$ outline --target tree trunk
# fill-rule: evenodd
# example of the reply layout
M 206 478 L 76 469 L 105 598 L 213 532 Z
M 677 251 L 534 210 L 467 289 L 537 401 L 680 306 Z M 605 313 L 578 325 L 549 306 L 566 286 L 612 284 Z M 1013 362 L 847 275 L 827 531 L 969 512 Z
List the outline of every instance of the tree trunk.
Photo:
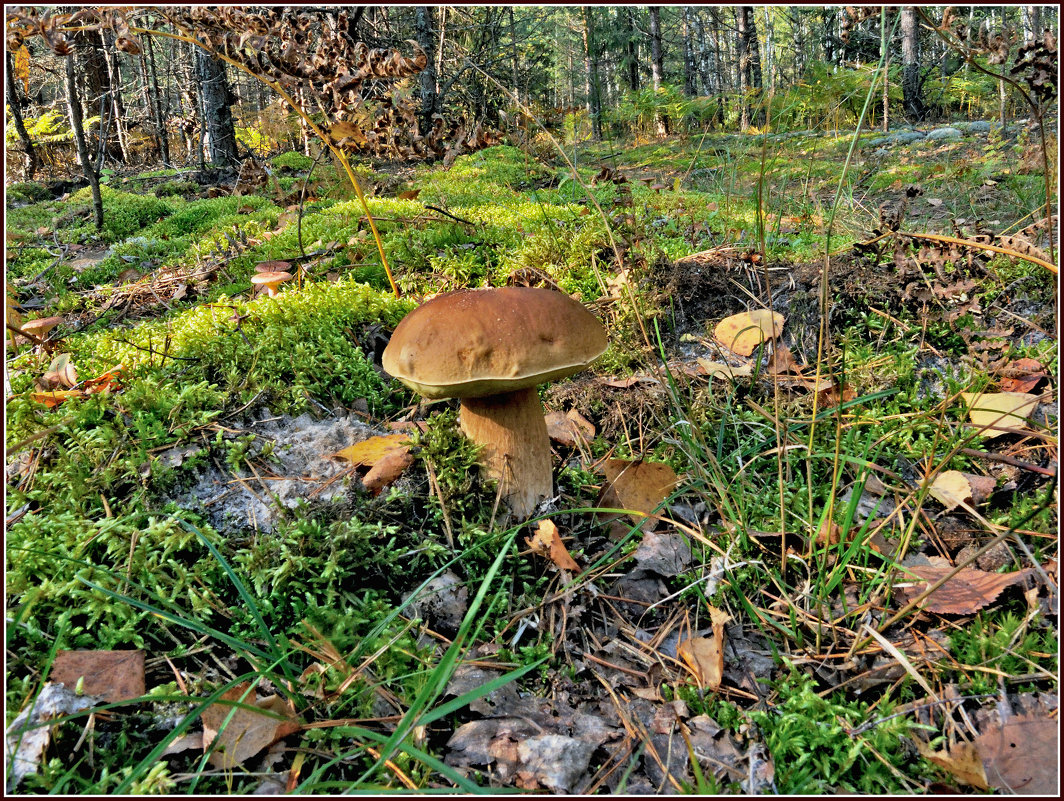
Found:
M 114 45 L 114 34 L 110 31 L 104 31 L 104 53 L 110 78 L 111 92 L 116 137 L 118 141 L 120 159 L 124 164 L 127 160 L 129 153 L 128 132 L 125 105 L 122 98 L 121 84 L 122 84 L 120 64 L 117 50 Z
M 517 31 L 514 14 L 512 5 L 508 8 L 509 14 L 509 23 L 511 47 L 511 63 L 513 90 L 514 95 L 520 103 L 522 99 L 522 95 L 520 91 L 519 72 L 519 61 L 517 43 Z M 527 103 L 527 92 L 525 99 Z
M 587 93 L 587 107 L 592 125 L 592 135 L 594 140 L 598 141 L 602 139 L 601 99 L 598 54 L 593 21 L 593 11 L 591 7 L 585 5 L 583 9 L 584 19 L 583 35 L 585 52 L 585 64 L 587 75 L 586 85 Z
M 67 97 L 68 113 L 79 159 L 84 174 L 90 185 L 93 202 L 95 224 L 98 231 L 103 228 L 103 207 L 98 176 L 88 152 L 84 131 L 82 110 L 77 91 L 73 55 L 67 55 L 65 59 L 65 81 Z
M 80 64 L 87 91 L 84 99 L 87 112 L 90 116 L 100 116 L 98 158 L 101 163 L 104 156 L 117 160 L 124 160 L 124 155 L 114 118 L 112 81 L 101 33 L 93 31 L 80 31 L 73 35 L 80 58 Z
M 745 131 L 750 125 L 749 101 L 750 85 L 750 65 L 749 42 L 746 26 L 748 19 L 743 6 L 735 9 L 737 32 L 736 41 L 737 63 L 737 74 L 740 96 L 740 130 Z
M 10 51 L 5 51 L 6 81 L 7 100 L 16 131 L 23 146 L 25 162 L 25 181 L 32 181 L 37 167 L 37 155 L 24 124 L 22 113 L 22 101 L 18 95 L 15 81 L 13 65 Z
M 432 123 L 431 119 L 437 108 L 437 84 L 436 63 L 434 58 L 429 58 L 425 68 L 418 76 L 421 106 L 420 115 L 421 130 L 427 133 L 431 128 Z M 436 46 L 432 21 L 433 11 L 432 7 L 424 6 L 418 6 L 415 14 L 417 42 L 427 55 L 436 51 Z
M 682 29 L 684 64 L 684 96 L 690 98 L 697 94 L 695 79 L 694 48 L 692 40 L 693 34 L 690 8 L 684 5 L 682 13 Z
M 1041 7 L 1037 5 L 1026 5 L 1021 7 L 1021 13 L 1024 36 L 1024 42 L 1029 43 L 1038 39 L 1041 35 L 1042 30 L 1041 15 Z
M 636 37 L 634 22 L 633 18 L 634 12 L 631 7 L 625 7 L 619 11 L 624 39 L 624 65 L 627 84 L 630 91 L 635 92 L 640 89 L 640 81 L 638 65 L 638 41 Z
M 756 21 L 753 6 L 740 6 L 741 14 L 745 19 L 743 27 L 746 39 L 746 51 L 748 55 L 748 77 L 747 82 L 751 92 L 751 101 L 755 104 L 756 112 L 753 118 L 753 124 L 760 126 L 764 126 L 766 113 L 764 105 L 761 101 L 762 71 L 759 40 L 757 34 Z
M 902 77 L 903 107 L 908 118 L 915 122 L 922 120 L 926 112 L 921 95 L 919 33 L 916 6 L 903 6 L 901 12 L 901 25 L 903 70 Z
M 652 87 L 656 96 L 661 88 L 663 77 L 663 52 L 660 19 L 660 8 L 652 5 L 649 9 L 650 15 L 651 61 Z M 657 136 L 662 137 L 666 136 L 668 132 L 665 117 L 657 106 L 658 100 L 655 96 L 655 127 Z
M 153 37 L 147 36 L 144 43 L 146 48 L 147 62 L 151 82 L 152 94 L 152 104 L 155 111 L 155 118 L 157 122 L 157 131 L 160 147 L 160 153 L 163 165 L 168 168 L 172 166 L 169 150 L 168 135 L 168 128 L 163 111 L 162 99 L 159 88 L 154 52 L 152 41 Z
M 202 49 L 197 48 L 196 52 L 198 76 L 200 81 L 203 103 L 203 115 L 206 144 L 211 163 L 225 167 L 234 166 L 238 163 L 234 125 L 230 106 L 231 96 L 227 83 L 223 63 L 215 60 Z
M 773 55 L 773 50 L 774 28 L 770 6 L 765 4 L 764 11 L 766 43 L 765 52 L 765 74 L 770 92 L 774 91 L 775 83 Z

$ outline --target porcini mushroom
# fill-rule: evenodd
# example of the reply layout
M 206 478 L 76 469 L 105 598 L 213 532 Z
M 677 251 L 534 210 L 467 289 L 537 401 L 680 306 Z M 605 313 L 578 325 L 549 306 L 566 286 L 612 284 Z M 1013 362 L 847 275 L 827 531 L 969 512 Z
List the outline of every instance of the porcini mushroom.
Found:
M 382 356 L 383 370 L 428 399 L 455 398 L 460 400 L 460 427 L 469 439 L 483 447 L 481 460 L 487 476 L 499 482 L 501 495 L 516 517 L 529 517 L 540 502 L 553 494 L 549 439 L 536 386 L 581 371 L 605 351 L 608 343 L 604 327 L 584 306 L 564 293 L 540 288 L 510 287 L 450 292 L 435 297 L 406 316 L 396 328 Z
M 19 327 L 22 332 L 29 334 L 38 339 L 43 340 L 47 338 L 49 332 L 57 325 L 63 321 L 63 317 L 58 316 L 40 318 L 23 322 Z
M 265 287 L 269 296 L 274 297 L 279 294 L 279 285 L 293 277 L 290 273 L 282 271 L 277 272 L 260 272 L 252 276 L 251 281 L 253 284 L 266 286 Z

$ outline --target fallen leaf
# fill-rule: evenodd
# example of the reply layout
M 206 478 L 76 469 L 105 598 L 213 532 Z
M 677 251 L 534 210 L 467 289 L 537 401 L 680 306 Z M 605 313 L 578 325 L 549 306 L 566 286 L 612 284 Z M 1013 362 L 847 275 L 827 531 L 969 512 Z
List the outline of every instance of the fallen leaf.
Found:
M 989 788 L 983 762 L 978 750 L 974 744 L 961 741 L 953 743 L 941 751 L 936 751 L 918 738 L 913 739 L 921 756 L 944 769 L 960 782 L 984 790 Z
M 700 637 L 688 639 L 680 642 L 676 651 L 693 675 L 700 688 L 716 691 L 720 686 L 723 674 L 724 662 L 724 641 L 725 625 L 730 618 L 729 614 L 710 606 L 710 613 L 713 626 L 713 638 Z
M 545 519 L 539 522 L 536 533 L 525 541 L 536 555 L 550 559 L 558 568 L 576 573 L 580 571 L 580 567 L 570 555 L 562 542 L 556 526 L 552 521 Z
M 52 682 L 62 683 L 72 690 L 82 680 L 81 690 L 85 695 L 100 696 L 107 702 L 116 702 L 140 697 L 145 694 L 145 655 L 143 650 L 59 650 L 56 655 L 49 677 Z
M 704 372 L 712 378 L 729 379 L 734 378 L 747 377 L 752 374 L 752 368 L 749 364 L 738 366 L 738 367 L 723 363 L 708 361 L 701 358 L 696 358 L 697 362 Z
M 989 477 L 965 473 L 955 470 L 942 471 L 937 475 L 929 488 L 929 494 L 945 506 L 946 511 L 950 511 L 963 504 L 976 505 L 985 500 L 996 485 L 996 481 Z
M 407 446 L 398 446 L 385 451 L 361 481 L 371 495 L 376 496 L 387 486 L 396 481 L 409 466 L 413 463 L 414 459 Z
M 930 205 L 934 207 L 938 207 L 943 205 L 943 200 L 936 198 L 927 198 L 926 202 Z
M 397 198 L 407 200 L 416 200 L 421 190 L 419 189 L 413 189 L 404 191 L 398 193 Z
M 1001 391 L 1027 393 L 1034 389 L 1040 381 L 1048 376 L 1043 365 L 1035 359 L 1023 358 L 1008 363 L 1001 371 L 1003 376 L 1000 382 Z
M 999 393 L 960 393 L 969 407 L 969 418 L 973 424 L 983 430 L 977 432 L 987 439 L 992 439 L 1007 433 L 1029 429 L 1029 422 L 1026 415 L 1032 411 L 1039 402 L 1038 396 L 1017 392 L 1001 392 Z
M 986 572 L 970 568 L 963 568 L 919 604 L 922 609 L 939 614 L 970 614 L 993 603 L 1006 588 L 1020 581 L 1033 572 L 1032 568 L 1002 574 Z M 932 584 L 955 569 L 946 565 L 921 565 L 905 568 L 916 580 L 909 576 L 903 576 L 903 583 L 895 584 L 895 589 L 907 600 L 918 597 Z
M 216 702 L 202 712 L 204 750 L 213 747 L 209 760 L 216 769 L 231 770 L 281 738 L 299 730 L 299 725 L 287 703 L 276 694 L 257 700 L 255 692 L 247 693 L 250 683 L 244 683 L 234 687 L 222 695 L 218 701 L 235 701 L 258 709 L 256 710 Z
M 781 373 L 792 372 L 798 374 L 802 374 L 802 368 L 798 365 L 789 349 L 785 346 L 776 346 L 768 358 L 766 367 L 770 373 Z
M 1059 735 L 1059 721 L 1053 718 L 1037 715 L 1014 716 L 1002 724 L 992 725 L 975 739 L 974 744 L 982 758 L 986 776 L 990 786 L 1011 793 L 1054 797 L 1058 795 Z
M 343 459 L 350 462 L 355 466 L 373 466 L 390 450 L 403 447 L 408 438 L 405 434 L 393 434 L 370 437 L 332 454 L 331 458 Z
M 44 390 L 54 389 L 60 386 L 71 388 L 77 384 L 77 375 L 75 366 L 70 361 L 70 354 L 64 353 L 56 357 L 50 365 L 47 372 L 43 375 L 41 380 L 42 384 L 40 388 Z
M 781 333 L 785 320 L 782 314 L 763 309 L 757 309 L 726 317 L 718 323 L 714 330 L 714 336 L 723 345 L 734 352 L 749 357 L 764 340 L 774 338 Z
M 606 386 L 617 388 L 625 389 L 641 383 L 650 383 L 654 384 L 659 383 L 657 379 L 647 376 L 633 376 L 623 379 L 601 379 L 602 383 Z
M 821 385 L 827 382 L 829 386 L 822 386 L 818 393 L 818 405 L 822 408 L 828 408 L 833 407 L 841 403 L 850 401 L 856 398 L 856 392 L 848 385 L 839 385 L 830 379 L 822 379 Z M 809 387 L 812 391 L 813 387 L 810 383 Z
M 46 682 L 32 704 L 21 712 L 7 728 L 5 740 L 6 747 L 5 762 L 8 769 L 7 780 L 7 792 L 12 793 L 24 777 L 37 772 L 42 756 L 50 741 L 53 727 L 41 724 L 59 717 L 76 714 L 97 705 L 97 701 L 89 696 L 77 695 L 72 687 L 50 682 Z
M 674 470 L 668 464 L 651 462 L 636 462 L 620 459 L 607 459 L 601 467 L 608 481 L 597 504 L 602 507 L 632 510 L 628 517 L 636 524 L 642 523 L 643 531 L 650 531 L 656 521 L 646 516 L 653 514 L 678 485 L 679 480 Z
M 557 411 L 546 414 L 545 421 L 550 438 L 558 443 L 568 447 L 575 447 L 579 443 L 592 441 L 596 434 L 595 426 L 574 409 L 564 414 Z
M 50 408 L 57 406 L 69 399 L 76 397 L 84 397 L 85 393 L 80 390 L 64 390 L 60 391 L 34 392 L 30 396 L 33 401 L 41 403 Z

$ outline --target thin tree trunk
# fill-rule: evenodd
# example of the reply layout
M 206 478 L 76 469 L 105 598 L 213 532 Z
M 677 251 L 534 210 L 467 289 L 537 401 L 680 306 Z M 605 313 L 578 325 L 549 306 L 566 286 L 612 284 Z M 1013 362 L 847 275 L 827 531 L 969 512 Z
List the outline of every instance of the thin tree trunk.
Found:
M 684 95 L 689 98 L 696 96 L 694 55 L 691 13 L 690 7 L 684 6 L 682 12 L 682 29 L 684 64 Z
M 640 89 L 640 80 L 638 64 L 638 43 L 636 37 L 633 16 L 635 11 L 630 7 L 625 7 L 619 12 L 622 23 L 622 28 L 624 39 L 624 56 L 626 80 L 630 91 L 635 92 Z
M 146 55 L 152 90 L 152 102 L 155 112 L 155 118 L 157 122 L 157 133 L 159 141 L 161 158 L 164 166 L 168 168 L 172 166 L 169 149 L 168 136 L 168 129 L 165 122 L 166 118 L 163 113 L 162 100 L 159 89 L 152 37 L 148 35 L 145 39 Z
M 421 129 L 426 132 L 430 130 L 432 124 L 431 119 L 437 108 L 437 96 L 438 86 L 435 59 L 429 59 L 425 68 L 418 77 L 421 106 L 420 115 Z M 417 38 L 418 43 L 426 54 L 434 52 L 436 43 L 434 39 L 432 22 L 433 10 L 430 6 L 418 6 L 415 15 Z
M 113 107 L 115 130 L 119 151 L 120 159 L 124 163 L 128 160 L 129 152 L 128 132 L 126 124 L 126 115 L 121 88 L 121 70 L 118 54 L 114 44 L 113 32 L 104 31 L 104 53 L 110 78 L 111 92 L 111 98 Z
M 737 30 L 736 42 L 737 62 L 737 73 L 740 96 L 740 130 L 746 131 L 750 124 L 749 93 L 750 66 L 749 41 L 746 28 L 747 16 L 744 12 L 744 7 L 737 7 L 735 11 Z
M 656 96 L 662 87 L 663 73 L 663 52 L 660 19 L 660 8 L 652 5 L 649 9 L 650 15 L 651 62 L 652 86 Z M 657 97 L 655 97 L 655 126 L 657 137 L 665 137 L 668 132 L 665 118 L 657 106 Z
M 67 97 L 68 113 L 79 159 L 84 174 L 90 185 L 93 202 L 95 224 L 98 231 L 102 229 L 104 221 L 102 199 L 98 177 L 89 155 L 84 132 L 82 108 L 77 91 L 73 54 L 65 57 L 65 81 Z
M 37 155 L 24 124 L 22 113 L 22 102 L 17 92 L 11 55 L 10 51 L 5 50 L 6 81 L 7 99 L 15 129 L 23 146 L 25 161 L 25 180 L 32 181 L 37 167 Z
M 916 6 L 903 6 L 901 12 L 901 22 L 903 73 L 902 79 L 903 105 L 907 116 L 914 121 L 920 121 L 926 114 L 921 96 L 920 75 L 919 77 L 920 65 L 919 31 Z
M 509 24 L 511 45 L 512 79 L 514 96 L 521 102 L 522 96 L 520 91 L 519 74 L 519 62 L 517 44 L 517 30 L 515 22 L 515 17 L 512 6 L 508 7 L 509 15 Z
M 584 19 L 583 35 L 585 50 L 585 62 L 587 73 L 588 110 L 592 125 L 592 134 L 594 141 L 602 140 L 602 111 L 598 57 L 593 20 L 593 11 L 591 7 L 585 5 L 583 9 Z

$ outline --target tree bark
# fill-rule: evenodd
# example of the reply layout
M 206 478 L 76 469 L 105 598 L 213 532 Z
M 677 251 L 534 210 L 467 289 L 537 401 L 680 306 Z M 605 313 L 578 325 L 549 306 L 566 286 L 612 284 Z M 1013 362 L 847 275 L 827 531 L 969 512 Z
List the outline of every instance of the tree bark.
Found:
M 684 64 L 684 96 L 690 98 L 697 94 L 695 78 L 694 50 L 692 40 L 693 34 L 690 7 L 684 5 L 682 13 L 682 29 Z
M 420 101 L 421 101 L 420 118 L 422 132 L 428 132 L 431 128 L 432 123 L 431 119 L 437 108 L 437 83 L 436 62 L 434 58 L 429 58 L 425 68 L 418 76 Z M 418 6 L 415 15 L 417 38 L 418 43 L 426 54 L 434 53 L 436 45 L 432 21 L 433 13 L 433 8 L 426 6 Z
M 662 86 L 663 74 L 663 52 L 660 19 L 660 9 L 656 6 L 649 7 L 650 17 L 651 61 L 652 87 L 656 96 Z M 655 126 L 657 136 L 662 137 L 666 136 L 668 132 L 665 117 L 657 106 L 657 96 L 655 99 Z
M 625 7 L 619 11 L 624 41 L 624 65 L 627 85 L 630 91 L 635 92 L 640 89 L 640 80 L 638 64 L 638 41 L 636 37 L 634 22 L 633 18 L 634 12 L 631 7 Z
M 593 17 L 593 9 L 589 6 L 584 6 L 583 10 L 584 18 L 583 35 L 585 51 L 585 63 L 587 74 L 586 88 L 587 92 L 587 107 L 592 126 L 592 134 L 594 141 L 602 140 L 602 111 L 599 64 Z
M 198 77 L 200 81 L 203 104 L 202 118 L 204 122 L 206 144 L 211 163 L 222 166 L 235 166 L 238 162 L 234 124 L 230 107 L 231 97 L 225 75 L 224 64 L 215 60 L 201 48 L 197 48 L 196 53 Z
M 921 94 L 919 33 L 916 6 L 903 6 L 901 12 L 901 24 L 903 68 L 902 77 L 903 105 L 907 117 L 914 122 L 920 121 L 925 116 L 925 109 Z
M 84 131 L 82 110 L 77 91 L 73 54 L 65 57 L 65 82 L 69 117 L 79 160 L 84 174 L 90 185 L 93 202 L 95 224 L 98 231 L 102 229 L 104 221 L 102 199 L 98 176 L 88 152 Z
M 160 155 L 164 166 L 168 168 L 172 166 L 169 149 L 168 136 L 168 128 L 163 110 L 162 100 L 159 88 L 152 36 L 146 36 L 144 42 L 152 90 L 151 97 L 157 123 L 157 132 L 160 148 Z
M 737 32 L 736 41 L 737 63 L 737 73 L 740 96 L 740 130 L 746 131 L 750 124 L 750 109 L 749 104 L 750 82 L 750 64 L 749 41 L 746 27 L 748 18 L 743 6 L 735 9 Z
M 22 100 L 18 95 L 15 81 L 13 64 L 10 51 L 5 50 L 6 82 L 7 100 L 16 131 L 23 146 L 25 162 L 25 180 L 32 181 L 37 167 L 37 155 L 24 124 L 22 113 Z

